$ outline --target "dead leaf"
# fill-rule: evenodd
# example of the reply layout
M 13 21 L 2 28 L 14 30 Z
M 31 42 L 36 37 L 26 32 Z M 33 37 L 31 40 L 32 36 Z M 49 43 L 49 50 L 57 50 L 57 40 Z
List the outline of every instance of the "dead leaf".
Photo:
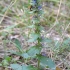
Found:
M 63 70 L 61 68 L 57 67 L 56 66 L 56 70 Z

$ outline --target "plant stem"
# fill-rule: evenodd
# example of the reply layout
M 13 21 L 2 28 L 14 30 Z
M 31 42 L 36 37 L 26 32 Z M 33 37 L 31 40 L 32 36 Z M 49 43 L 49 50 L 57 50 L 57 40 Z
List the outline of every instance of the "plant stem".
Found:
M 40 70 L 40 61 L 38 59 L 38 67 L 37 65 L 38 69 L 39 70 Z
M 39 15 L 40 10 L 39 7 L 39 0 L 31 0 L 32 2 L 31 1 L 31 6 L 30 11 L 35 11 L 33 13 L 33 17 L 34 21 L 33 19 L 35 26 L 35 33 L 40 35 L 40 31 L 41 32 L 39 28 L 40 27 L 39 23 L 40 25 L 40 21 L 39 18 L 40 20 Z M 40 44 L 40 40 L 38 36 L 37 43 L 38 47 L 40 47 L 41 43 Z M 40 61 L 38 60 L 37 66 L 38 70 L 40 70 Z M 32 3 L 33 3 L 33 4 L 32 5 Z M 39 54 L 40 54 L 40 53 L 39 52 Z

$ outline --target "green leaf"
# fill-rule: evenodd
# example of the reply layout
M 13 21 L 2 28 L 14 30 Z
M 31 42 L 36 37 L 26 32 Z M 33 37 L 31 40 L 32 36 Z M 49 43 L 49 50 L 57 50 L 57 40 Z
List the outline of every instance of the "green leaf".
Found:
M 11 50 L 9 51 L 8 52 L 8 53 L 15 54 L 15 55 L 19 55 L 20 57 L 21 53 L 22 52 L 13 51 L 15 50 Z
M 37 40 L 34 38 L 30 39 L 29 38 L 28 42 L 33 42 Z
M 36 26 L 34 25 L 31 25 L 27 27 L 31 28 L 34 28 Z
M 14 70 L 37 70 L 37 68 L 30 65 L 26 66 L 28 65 L 23 65 L 15 64 L 11 64 L 11 68 Z
M 30 58 L 30 56 L 26 53 L 24 53 L 20 55 L 22 56 L 22 57 L 26 59 Z
M 12 64 L 10 65 L 13 70 L 23 70 L 21 65 L 17 64 Z
M 37 40 L 40 35 L 35 33 L 33 33 L 31 34 L 32 38 L 27 41 L 29 42 L 33 42 Z
M 60 48 L 61 44 L 59 41 L 54 41 L 55 45 L 54 50 L 56 50 L 56 51 Z
M 63 50 L 68 51 L 70 51 L 70 38 L 68 38 L 64 40 L 61 46 L 63 47 L 60 47 L 60 51 L 65 51 Z
M 16 24 L 14 25 L 9 26 L 3 30 L 8 31 L 10 30 L 16 26 L 18 26 Z
M 48 58 L 47 57 L 42 55 L 39 55 L 37 56 L 39 61 L 40 61 L 41 65 L 46 66 L 47 66 L 53 70 L 55 70 L 56 67 L 54 61 L 53 63 L 52 59 Z
M 44 27 L 40 25 L 41 26 L 37 26 L 40 28 L 37 28 L 41 31 L 44 30 Z
M 37 68 L 30 65 L 27 66 L 23 65 L 23 70 L 37 70 Z
M 13 41 L 14 44 L 19 51 L 22 52 L 22 48 L 19 40 L 15 38 Z
M 70 38 L 68 38 L 62 42 L 64 43 L 62 44 L 69 45 L 70 45 Z
M 38 18 L 34 17 L 32 20 L 33 24 L 38 23 L 40 22 Z M 36 11 L 34 10 L 33 10 L 34 12 Z
M 9 63 L 11 61 L 11 57 L 7 56 L 5 56 L 5 61 L 6 59 Z
M 43 42 L 51 43 L 52 41 L 52 40 L 48 38 L 44 38 L 40 41 Z
M 1 35 L 4 36 L 4 37 L 8 35 L 8 33 L 6 32 L 1 32 Z
M 37 53 L 38 55 L 41 51 L 41 47 L 37 46 L 32 46 L 34 47 L 30 47 L 30 49 L 26 52 L 30 55 L 28 56 L 35 57 Z
M 24 2 L 23 5 L 23 7 L 28 8 L 29 4 Z
M 9 62 L 8 61 L 4 59 L 2 62 L 2 65 L 5 66 L 9 65 Z

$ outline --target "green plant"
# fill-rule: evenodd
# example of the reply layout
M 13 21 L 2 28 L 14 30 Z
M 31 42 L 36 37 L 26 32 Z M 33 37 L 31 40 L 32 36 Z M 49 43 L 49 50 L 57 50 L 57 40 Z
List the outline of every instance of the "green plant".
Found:
M 1 63 L 0 62 L 0 66 L 2 66 L 2 68 L 5 68 L 3 69 L 8 70 L 8 68 L 6 68 L 10 65 L 11 61 L 12 58 L 8 56 L 4 56 L 4 57 Z
M 56 68 L 55 64 L 52 59 L 51 59 L 46 56 L 41 54 L 41 51 L 43 47 L 42 44 L 42 42 L 47 41 L 51 41 L 49 39 L 45 39 L 45 38 L 41 36 L 42 27 L 43 28 L 40 24 L 41 23 L 40 20 L 42 16 L 41 13 L 42 15 L 42 7 L 40 5 L 40 0 L 29 0 L 30 4 L 27 4 L 31 7 L 29 8 L 30 12 L 29 13 L 31 14 L 31 18 L 32 16 L 30 23 L 31 21 L 30 26 L 27 27 L 29 27 L 31 32 L 29 32 L 29 36 L 31 38 L 26 42 L 36 42 L 36 45 L 32 46 L 27 50 L 26 51 L 22 50 L 21 44 L 20 43 L 18 39 L 14 39 L 14 41 L 13 41 L 17 48 L 18 48 L 19 52 L 17 52 L 13 53 L 21 56 L 26 60 L 29 59 L 28 61 L 34 59 L 37 61 L 37 65 L 36 66 L 30 65 L 32 64 L 27 65 L 21 64 L 23 65 L 15 64 L 11 64 L 12 69 L 15 70 L 41 70 L 41 66 L 43 68 L 47 68 L 47 67 L 53 70 L 57 69 Z

